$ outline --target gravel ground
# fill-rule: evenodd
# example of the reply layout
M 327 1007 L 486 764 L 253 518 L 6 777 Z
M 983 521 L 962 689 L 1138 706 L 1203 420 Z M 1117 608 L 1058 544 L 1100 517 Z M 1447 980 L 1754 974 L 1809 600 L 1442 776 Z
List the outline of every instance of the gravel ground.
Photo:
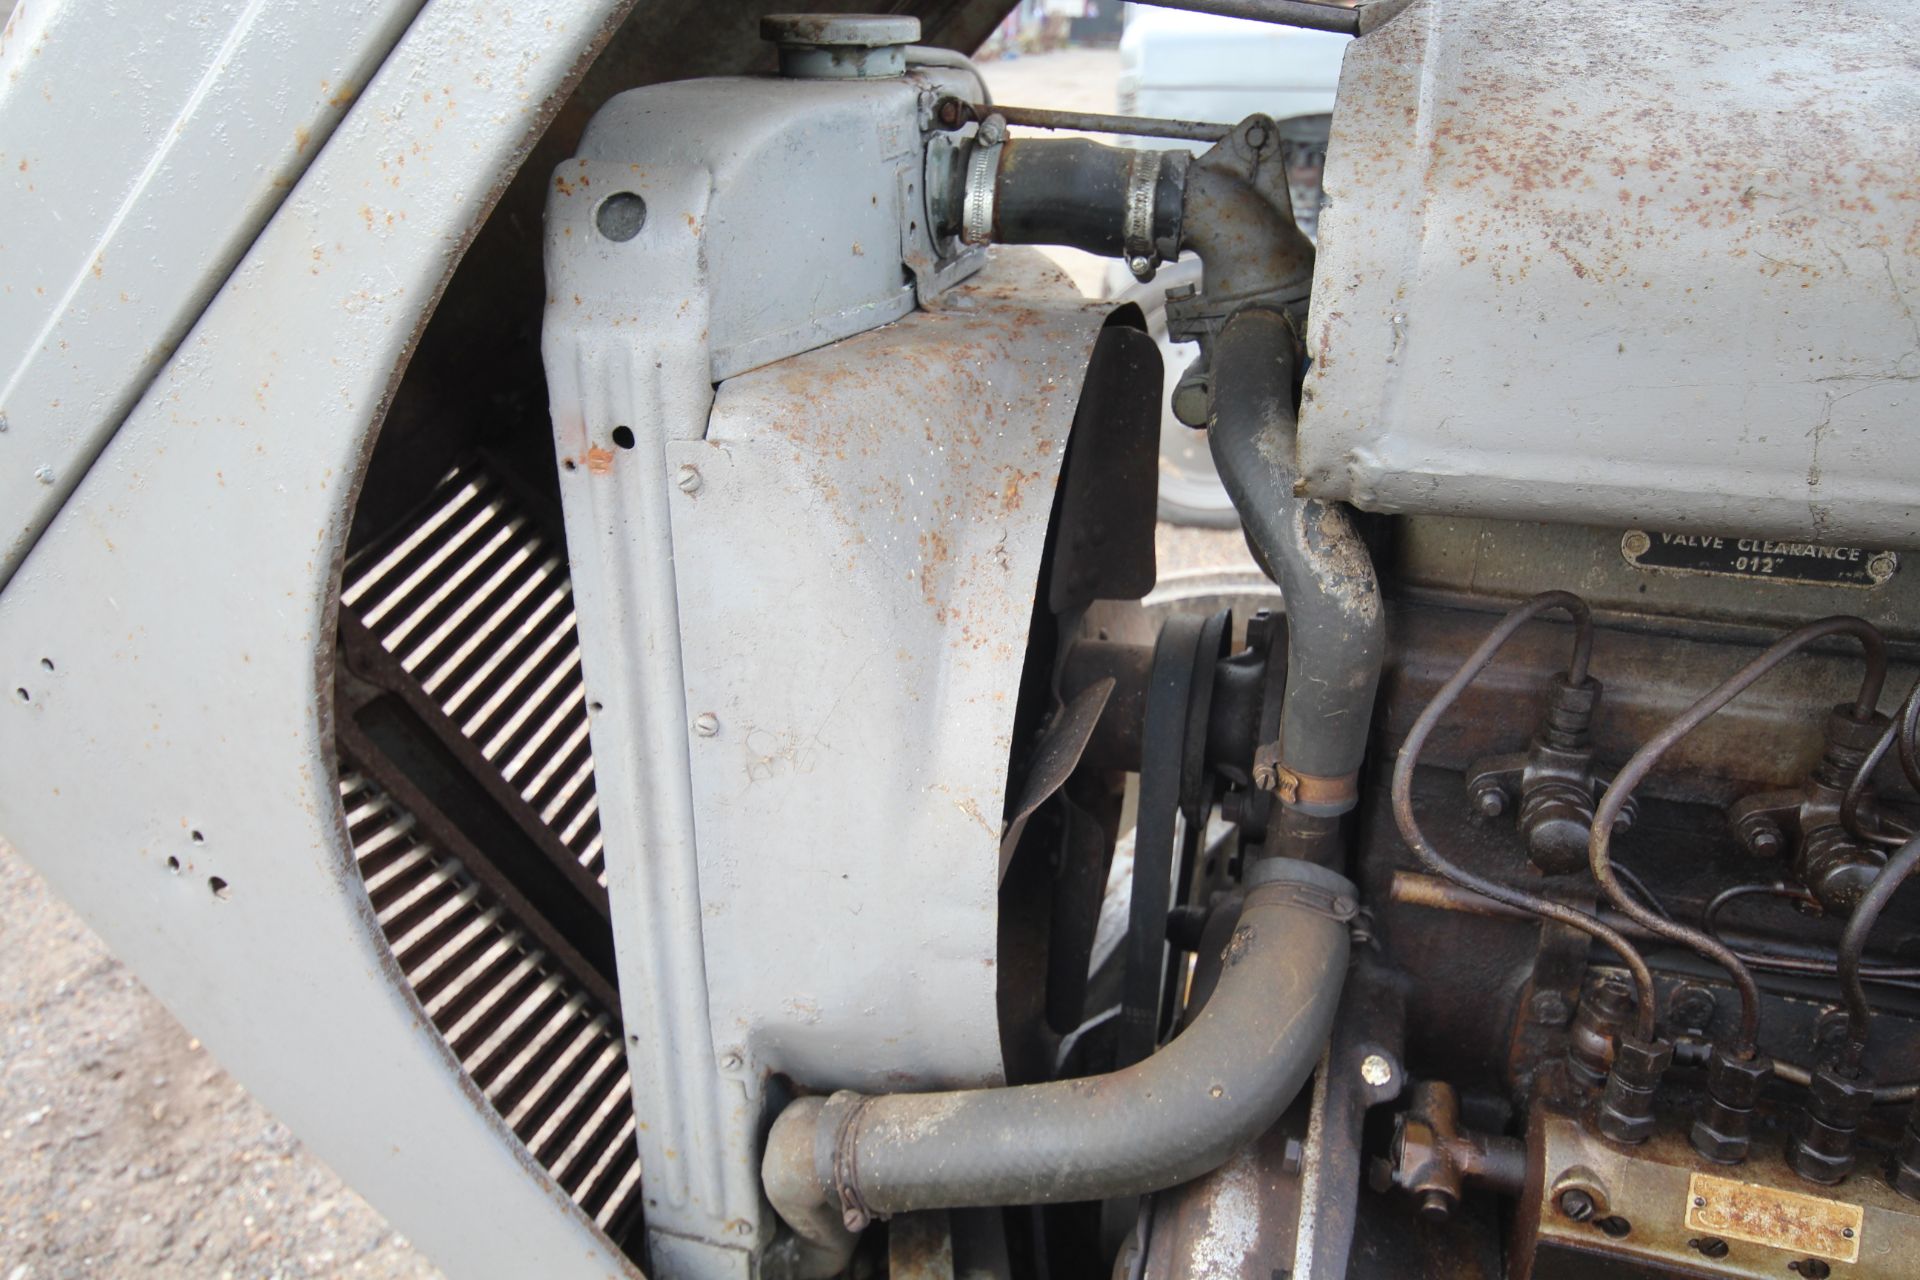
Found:
M 8 923 L 0 959 L 0 1023 L 5 1027 L 5 1052 L 0 1061 L 0 1280 L 49 1280 L 54 1277 L 128 1276 L 249 1278 L 346 1276 L 423 1280 L 441 1274 L 228 1076 L 12 849 L 0 842 L 0 918 Z
M 441 1274 L 230 1078 L 11 849 L 0 842 L 0 918 L 8 922 L 0 958 L 0 1022 L 7 1038 L 0 1059 L 0 1280 L 93 1276 L 243 1278 L 347 1276 L 421 1280 Z M 1072 50 L 988 64 L 986 74 L 997 98 L 1025 105 L 1111 111 L 1118 59 L 1112 51 Z M 1238 535 L 1164 529 L 1162 566 L 1188 566 L 1244 558 Z M 1103 264 L 1062 250 L 1068 270 L 1084 288 L 1097 288 Z

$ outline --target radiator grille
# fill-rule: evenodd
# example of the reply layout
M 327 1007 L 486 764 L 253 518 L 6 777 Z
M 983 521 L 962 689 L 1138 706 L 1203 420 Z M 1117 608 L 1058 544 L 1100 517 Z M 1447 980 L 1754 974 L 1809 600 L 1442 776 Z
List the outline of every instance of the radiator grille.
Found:
M 469 1075 L 531 1154 L 614 1241 L 637 1247 L 641 1192 L 630 1085 L 617 1010 L 606 1009 L 542 950 L 501 903 L 369 777 L 348 771 L 340 790 L 363 882 L 393 954 L 431 1019 Z M 590 872 L 604 884 L 604 868 L 571 592 L 565 562 L 496 477 L 474 463 L 450 471 L 422 510 L 348 561 L 341 605 L 364 624 Z

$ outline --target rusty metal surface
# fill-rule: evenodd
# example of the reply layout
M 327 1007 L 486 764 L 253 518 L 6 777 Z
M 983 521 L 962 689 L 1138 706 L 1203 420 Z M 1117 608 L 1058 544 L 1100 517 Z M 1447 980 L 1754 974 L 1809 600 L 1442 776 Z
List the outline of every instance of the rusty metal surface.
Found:
M 953 304 L 732 379 L 720 385 L 706 438 L 668 446 L 668 475 L 690 467 L 702 478 L 695 492 L 674 491 L 671 512 L 688 715 L 712 715 L 714 732 L 690 740 L 707 984 L 721 1049 L 738 1049 L 756 1071 L 783 1070 L 811 1086 L 886 1090 L 997 1081 L 1002 1071 L 995 997 L 1000 837 L 1012 724 L 1043 540 L 1082 373 L 1105 310 L 1081 302 L 1032 251 L 998 251 L 986 272 L 954 291 Z
M 1144 1280 L 1265 1280 L 1288 1269 L 1293 1261 L 1301 1204 L 1302 1140 L 1305 1118 L 1297 1112 L 1236 1154 L 1215 1172 L 1154 1197 L 1146 1212 L 1151 1212 Z
M 1911 92 L 1920 33 L 1904 0 L 1857 0 L 1810 15 L 1796 0 L 1710 0 L 1690 6 L 1517 6 L 1502 0 L 1423 0 L 1348 50 L 1329 152 L 1309 346 L 1313 354 L 1298 456 L 1310 492 L 1377 510 L 1479 515 L 1898 547 L 1916 546 L 1920 471 L 1908 434 L 1920 397 L 1920 184 L 1920 105 Z
M 1920 639 L 1920 572 L 1904 569 L 1874 588 L 1747 577 L 1694 574 L 1684 576 L 1638 569 L 1622 554 L 1622 529 L 1417 515 L 1394 522 L 1392 573 L 1400 585 L 1516 601 L 1548 587 L 1571 586 L 1603 617 L 1614 614 L 1723 625 L 1782 628 L 1815 616 L 1851 612 L 1874 622 L 1896 643 Z
M 1763 1245 L 1795 1254 L 1849 1263 L 1859 1260 L 1864 1212 L 1859 1204 L 1707 1173 L 1694 1173 L 1689 1179 L 1685 1226 L 1709 1235 Z
M 1833 1189 L 1817 1188 L 1792 1173 L 1775 1143 L 1756 1142 L 1752 1159 L 1732 1170 L 1703 1160 L 1687 1142 L 1683 1122 L 1665 1123 L 1642 1147 L 1621 1148 L 1585 1133 L 1574 1119 L 1538 1111 L 1528 1141 L 1536 1160 L 1521 1212 L 1521 1241 L 1537 1218 L 1539 1259 L 1523 1244 L 1512 1273 L 1518 1280 L 1552 1280 L 1563 1250 L 1698 1275 L 1774 1280 L 1808 1272 L 1807 1259 L 1831 1263 L 1834 1273 L 1869 1280 L 1911 1277 L 1920 1239 L 1920 1206 L 1888 1188 L 1876 1170 L 1858 1173 Z M 1595 1195 L 1595 1212 L 1583 1222 L 1568 1218 L 1550 1199 L 1572 1170 Z
M 273 217 L 6 587 L 0 618 L 0 666 L 29 698 L 9 697 L 0 731 L 0 829 L 248 1088 L 449 1273 L 477 1277 L 632 1275 L 632 1268 L 512 1137 L 412 995 L 361 884 L 341 804 L 330 722 L 335 613 L 351 500 L 382 412 L 425 315 L 491 201 L 613 21 L 618 4 L 432 2 L 407 29 Z
M 1821 757 L 1821 723 L 1828 708 L 1853 696 L 1860 680 L 1859 646 L 1845 642 L 1800 653 L 1674 747 L 1638 795 L 1730 802 L 1749 792 L 1798 785 Z M 1605 685 L 1605 696 L 1593 727 L 1594 754 L 1602 773 L 1618 767 L 1646 739 L 1754 654 L 1754 649 L 1707 630 L 1658 634 L 1639 620 L 1601 621 L 1596 630 L 1591 673 Z M 1544 714 L 1549 684 L 1565 668 L 1568 631 L 1558 622 L 1536 622 L 1523 629 L 1436 728 L 1422 762 L 1463 770 L 1483 757 L 1524 749 Z M 1497 620 L 1464 601 L 1405 598 L 1388 615 L 1390 656 L 1382 683 L 1385 742 L 1398 743 L 1428 700 Z M 1883 703 L 1890 711 L 1915 677 L 1913 666 L 1896 664 Z M 1878 777 L 1883 793 L 1905 793 L 1898 768 L 1883 768 Z

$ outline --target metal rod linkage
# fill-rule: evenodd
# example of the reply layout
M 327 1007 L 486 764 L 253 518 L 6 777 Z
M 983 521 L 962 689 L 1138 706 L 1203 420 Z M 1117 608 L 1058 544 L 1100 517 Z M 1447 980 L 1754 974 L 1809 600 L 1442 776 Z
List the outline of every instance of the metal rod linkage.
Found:
M 1153 6 L 1204 13 L 1355 36 L 1360 35 L 1360 18 L 1358 10 L 1340 5 L 1309 0 L 1141 0 Z
M 978 106 L 958 98 L 947 97 L 941 100 L 936 109 L 937 118 L 944 127 L 952 129 L 997 113 L 1007 125 L 1054 130 L 1070 130 L 1213 143 L 1225 138 L 1232 132 L 1233 125 L 1208 122 L 1089 113 L 1004 105 Z

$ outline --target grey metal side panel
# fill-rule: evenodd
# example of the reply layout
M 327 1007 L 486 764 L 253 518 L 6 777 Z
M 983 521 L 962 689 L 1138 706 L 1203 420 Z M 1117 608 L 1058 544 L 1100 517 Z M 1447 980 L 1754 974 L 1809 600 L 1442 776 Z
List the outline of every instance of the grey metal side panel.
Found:
M 526 1158 L 483 1100 L 465 1091 L 457 1067 L 393 968 L 356 876 L 336 792 L 327 710 L 338 568 L 354 484 L 395 374 L 463 242 L 617 6 L 597 0 L 432 0 L 0 597 L 0 828 L 243 1082 L 450 1273 L 459 1277 L 620 1276 L 634 1271 Z
M 254 237 L 421 6 L 421 0 L 366 0 L 312 5 L 206 0 L 167 4 L 105 0 L 47 0 L 15 5 L 0 45 L 0 203 L 7 221 L 0 254 L 0 583 L 5 582 Z
M 1794 0 L 1708 0 L 1698 5 L 1528 5 L 1499 0 L 1422 0 L 1347 52 L 1329 156 L 1309 340 L 1313 355 L 1298 454 L 1311 491 L 1377 510 L 1477 515 L 1912 547 L 1920 544 L 1920 453 L 1912 445 L 1920 408 L 1920 35 L 1905 0 L 1853 0 L 1812 12 Z
M 628 1044 L 653 1251 L 691 1273 L 745 1275 L 773 1229 L 758 1184 L 761 1076 L 745 1062 L 745 1031 L 726 1004 L 707 999 L 715 948 L 702 939 L 710 902 L 703 881 L 705 801 L 693 788 L 678 582 L 696 548 L 679 544 L 672 509 L 682 500 L 677 451 L 706 432 L 717 380 L 903 317 L 915 303 L 901 255 L 908 226 L 922 233 L 906 184 L 920 176 L 918 92 L 908 80 L 805 83 L 736 79 L 653 86 L 614 97 L 589 126 L 578 156 L 557 168 L 546 213 L 548 303 L 541 334 L 577 607 L 625 1022 L 639 1033 Z M 602 234 L 597 211 L 616 192 L 644 199 L 646 221 L 624 241 Z
M 730 380 L 719 388 L 706 440 L 669 446 L 668 464 L 701 480 L 693 494 L 674 491 L 671 506 L 688 705 L 707 977 L 715 1032 L 755 1096 L 766 1071 L 783 1072 L 811 1088 L 910 1089 L 997 1083 L 1003 1078 L 995 998 L 999 854 L 1013 716 L 1053 492 L 1088 355 L 1106 309 L 1082 301 L 1034 251 L 998 251 L 988 269 L 947 296 L 947 306 Z

